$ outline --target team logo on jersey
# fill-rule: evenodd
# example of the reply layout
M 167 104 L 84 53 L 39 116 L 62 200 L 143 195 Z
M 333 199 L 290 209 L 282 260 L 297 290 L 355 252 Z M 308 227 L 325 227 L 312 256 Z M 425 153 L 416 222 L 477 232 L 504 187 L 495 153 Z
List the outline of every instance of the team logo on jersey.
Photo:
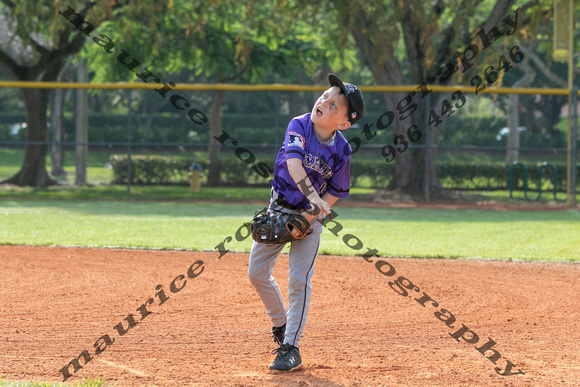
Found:
M 288 146 L 296 146 L 300 147 L 304 149 L 305 147 L 305 138 L 299 134 L 295 132 L 289 132 L 289 135 Z

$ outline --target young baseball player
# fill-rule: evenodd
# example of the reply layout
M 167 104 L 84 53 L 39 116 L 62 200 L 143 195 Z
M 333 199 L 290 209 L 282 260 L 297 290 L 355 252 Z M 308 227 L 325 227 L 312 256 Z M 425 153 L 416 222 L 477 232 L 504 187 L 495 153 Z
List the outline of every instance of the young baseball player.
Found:
M 347 129 L 362 117 L 364 110 L 364 101 L 361 91 L 354 85 L 342 82 L 335 74 L 329 74 L 330 87 L 318 98 L 311 112 L 294 118 L 289 122 L 283 145 L 277 155 L 272 184 L 271 197 L 268 211 L 299 213 L 312 223 L 311 232 L 302 238 L 292 241 L 289 253 L 288 310 L 272 273 L 284 244 L 267 244 L 254 242 L 250 253 L 248 275 L 262 301 L 273 324 L 272 332 L 274 341 L 281 346 L 273 352 L 278 355 L 268 368 L 273 371 L 291 371 L 302 368 L 302 359 L 298 348 L 309 309 L 312 287 L 311 282 L 323 227 L 322 217 L 331 213 L 330 207 L 340 198 L 348 197 L 350 185 L 350 169 L 351 147 L 340 131 Z

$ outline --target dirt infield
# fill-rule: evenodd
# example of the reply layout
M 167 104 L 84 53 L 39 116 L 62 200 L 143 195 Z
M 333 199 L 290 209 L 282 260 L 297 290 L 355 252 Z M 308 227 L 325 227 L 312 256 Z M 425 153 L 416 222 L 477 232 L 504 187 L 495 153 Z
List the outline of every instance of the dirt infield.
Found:
M 260 301 L 246 277 L 248 254 L 228 254 L 218 261 L 218 253 L 0 246 L 0 280 L 3 286 L 0 296 L 0 373 L 5 380 L 63 381 L 62 368 L 86 350 L 89 363 L 81 357 L 78 370 L 66 382 L 99 377 L 119 386 L 148 385 L 170 386 L 187 385 L 273 386 L 464 385 L 578 385 L 580 381 L 580 264 L 451 260 L 385 259 L 397 270 L 395 275 L 387 278 L 363 258 L 320 256 L 317 261 L 310 315 L 300 347 L 306 369 L 290 374 L 270 374 L 266 371 L 275 347 L 269 336 L 270 323 Z M 287 277 L 287 256 L 282 256 L 274 274 L 285 293 Z M 132 319 L 124 320 L 131 313 L 136 324 L 125 333 Z M 500 377 L 495 368 L 500 372 L 523 373 Z

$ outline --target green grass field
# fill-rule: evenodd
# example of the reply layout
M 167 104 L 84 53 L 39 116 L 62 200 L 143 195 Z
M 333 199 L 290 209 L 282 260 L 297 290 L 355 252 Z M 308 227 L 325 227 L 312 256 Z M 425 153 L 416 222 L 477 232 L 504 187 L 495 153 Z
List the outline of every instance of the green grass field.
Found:
M 239 227 L 248 221 L 259 206 L 246 204 L 203 204 L 194 202 L 201 200 L 216 200 L 236 202 L 254 200 L 267 200 L 269 191 L 268 187 L 220 188 L 204 187 L 197 193 L 184 186 L 132 186 L 131 191 L 131 202 L 126 201 L 127 187 L 120 185 L 108 185 L 112 174 L 105 166 L 110 154 L 106 152 L 89 153 L 89 180 L 95 186 L 79 187 L 67 185 L 38 189 L 27 187 L 4 187 L 0 192 L 0 244 L 13 244 L 205 250 L 215 252 L 215 247 L 228 236 L 234 236 Z M 571 261 L 580 259 L 580 216 L 577 210 L 546 212 L 451 210 L 353 208 L 339 207 L 337 220 L 344 228 L 337 237 L 327 230 L 320 250 L 323 254 L 357 255 L 366 252 L 367 248 L 378 249 L 383 256 L 510 259 Z M 0 179 L 8 177 L 17 171 L 21 162 L 22 150 L 0 150 Z M 511 203 L 525 203 L 522 192 L 514 192 L 514 199 L 509 199 L 509 191 L 473 191 L 479 200 L 489 200 Z M 346 246 L 342 239 L 346 233 L 358 236 L 365 248 L 361 251 L 356 251 Z M 250 251 L 251 237 L 239 242 L 235 238 L 226 247 L 236 251 Z M 67 159 L 68 182 L 74 178 L 74 161 L 69 154 Z M 353 188 L 352 194 L 373 193 L 375 189 Z M 549 191 L 542 194 L 542 202 L 553 200 Z
M 0 387 L 55 387 L 66 386 L 62 383 L 56 384 L 48 382 L 35 382 L 13 381 L 11 382 L 3 381 L 0 376 Z M 67 386 L 76 387 L 104 387 L 108 385 L 103 380 L 99 379 L 94 380 L 92 379 L 86 379 L 81 382 L 76 382 L 73 384 Z
M 367 248 L 379 250 L 379 254 L 385 256 L 571 261 L 580 261 L 580 210 L 570 210 L 542 212 L 381 208 L 357 208 L 335 207 L 339 216 L 335 219 L 344 229 L 331 222 L 324 232 L 320 250 L 321 254 L 358 255 L 366 252 Z M 230 235 L 233 240 L 225 246 L 233 251 L 249 252 L 252 240 L 242 226 L 260 206 L 248 204 L 95 201 L 2 200 L 0 204 L 0 243 L 57 246 L 117 247 L 157 249 L 178 249 L 216 251 L 215 247 Z M 342 239 L 347 233 L 359 238 L 364 247 L 353 251 Z M 332 234 L 329 229 L 336 229 L 339 236 Z M 236 241 L 236 232 L 242 227 L 237 236 L 241 241 Z
M 105 167 L 105 165 L 109 160 L 110 153 L 106 152 L 90 152 L 88 156 L 87 165 L 87 179 L 90 184 L 109 184 L 113 176 L 112 170 Z M 6 149 L 0 149 L 0 181 L 9 178 L 20 170 L 24 154 L 22 150 Z M 67 173 L 66 177 L 56 179 L 61 183 L 74 183 L 75 177 L 75 164 L 74 153 L 68 152 L 65 155 L 65 164 L 64 168 Z M 51 161 L 49 153 L 46 162 L 47 170 L 50 170 Z

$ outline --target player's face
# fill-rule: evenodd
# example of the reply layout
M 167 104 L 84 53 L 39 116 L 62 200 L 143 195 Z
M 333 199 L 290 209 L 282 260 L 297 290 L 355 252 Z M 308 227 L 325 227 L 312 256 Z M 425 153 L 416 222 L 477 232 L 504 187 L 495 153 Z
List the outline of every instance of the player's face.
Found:
M 311 119 L 314 124 L 320 127 L 333 131 L 337 129 L 344 130 L 350 126 L 347 116 L 348 112 L 346 99 L 345 95 L 340 93 L 340 88 L 336 86 L 332 86 L 321 95 L 316 102 L 311 113 Z

